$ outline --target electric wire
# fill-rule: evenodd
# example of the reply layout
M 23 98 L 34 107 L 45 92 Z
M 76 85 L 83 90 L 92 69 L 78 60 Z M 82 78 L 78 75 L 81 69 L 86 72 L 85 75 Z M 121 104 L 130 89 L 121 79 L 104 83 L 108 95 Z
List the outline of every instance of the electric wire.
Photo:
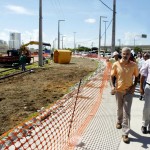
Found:
M 52 1 L 54 0 L 51 0 L 51 4 L 53 5 L 54 10 L 56 10 L 55 13 L 58 18 L 59 18 L 59 14 L 57 10 L 56 3 L 53 2 L 56 0 Z
M 106 6 L 109 10 L 113 11 L 113 9 L 112 9 L 101 0 L 99 0 L 102 4 Z
M 63 18 L 63 12 L 62 14 L 60 3 L 59 4 L 58 0 L 54 0 L 54 2 L 56 6 L 56 11 L 57 11 L 59 15 L 59 19 L 62 18 Z
M 51 2 L 53 6 L 54 10 L 56 13 L 55 13 L 57 16 L 59 21 L 60 18 L 64 18 L 64 14 L 61 6 L 60 1 L 59 2 L 55 0 L 51 0 Z
M 61 13 L 63 17 L 64 19 L 65 17 L 64 12 L 61 5 L 60 0 L 57 0 L 58 4 L 60 8 Z
M 106 29 L 106 31 L 107 31 L 111 24 L 113 19 L 112 19 Z M 104 32 L 101 37 L 102 38 L 104 36 L 105 32 Z
M 78 43 L 84 43 L 89 42 L 94 40 L 98 40 L 98 38 L 93 38 L 95 39 L 92 39 L 80 42 L 75 42 Z M 106 32 L 108 30 L 111 24 L 113 19 L 112 19 L 106 29 Z M 105 32 L 101 35 L 101 38 L 104 36 Z

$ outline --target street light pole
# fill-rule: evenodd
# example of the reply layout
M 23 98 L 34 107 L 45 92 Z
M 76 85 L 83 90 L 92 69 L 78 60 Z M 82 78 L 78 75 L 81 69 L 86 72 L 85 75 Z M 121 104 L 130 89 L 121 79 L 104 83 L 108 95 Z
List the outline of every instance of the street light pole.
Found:
M 74 32 L 74 51 L 76 49 L 76 45 L 75 36 L 76 32 Z
M 66 21 L 64 20 L 58 20 L 58 49 L 60 49 L 60 22 L 62 21 Z
M 105 34 L 104 47 L 104 51 L 106 48 L 106 23 L 109 21 L 103 21 L 105 24 Z
M 120 48 L 121 44 L 121 39 L 118 39 L 119 45 L 118 45 Z
M 63 38 L 66 37 L 62 35 L 62 50 L 63 48 Z
M 113 16 L 112 29 L 112 48 L 111 52 L 113 53 L 115 50 L 115 35 L 116 21 L 116 0 L 113 0 Z
M 43 66 L 43 57 L 42 44 L 42 0 L 40 0 L 39 3 L 39 66 Z
M 100 16 L 99 31 L 99 45 L 98 54 L 98 58 L 100 55 L 101 43 L 101 18 L 108 18 L 105 16 Z
M 12 33 L 11 36 L 12 36 L 13 48 L 11 49 L 15 49 L 14 46 L 15 48 L 14 43 L 14 33 Z

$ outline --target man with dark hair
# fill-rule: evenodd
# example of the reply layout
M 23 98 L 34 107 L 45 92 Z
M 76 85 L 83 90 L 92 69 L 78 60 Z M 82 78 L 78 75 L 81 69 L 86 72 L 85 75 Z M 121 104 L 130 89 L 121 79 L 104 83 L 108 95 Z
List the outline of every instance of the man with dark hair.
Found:
M 25 65 L 26 67 L 26 56 L 23 52 L 22 55 L 20 57 L 20 59 L 19 59 L 22 71 L 25 71 L 26 69 Z
M 143 134 L 146 134 L 148 129 L 148 133 L 150 133 L 150 59 L 148 59 L 142 67 L 140 71 L 141 75 L 140 80 L 140 92 L 142 96 L 144 93 L 144 101 L 145 103 L 144 102 L 143 114 L 142 125 L 141 129 Z M 146 84 L 144 87 L 145 82 L 146 80 Z

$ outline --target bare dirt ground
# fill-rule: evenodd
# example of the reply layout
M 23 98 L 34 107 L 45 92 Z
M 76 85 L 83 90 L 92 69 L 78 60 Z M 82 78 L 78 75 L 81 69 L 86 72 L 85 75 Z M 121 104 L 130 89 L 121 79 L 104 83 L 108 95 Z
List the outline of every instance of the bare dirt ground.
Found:
M 48 65 L 48 67 L 39 68 L 34 71 L 35 72 L 16 76 L 4 81 L 0 81 L 0 135 L 11 129 L 15 126 L 19 124 L 36 112 L 42 107 L 45 107 L 52 104 L 59 99 L 69 91 L 67 90 L 75 84 L 75 83 L 79 82 L 80 79 L 88 75 L 92 72 L 96 70 L 97 66 L 97 62 L 91 59 L 81 58 L 72 58 L 71 63 L 69 64 L 58 64 L 52 63 Z

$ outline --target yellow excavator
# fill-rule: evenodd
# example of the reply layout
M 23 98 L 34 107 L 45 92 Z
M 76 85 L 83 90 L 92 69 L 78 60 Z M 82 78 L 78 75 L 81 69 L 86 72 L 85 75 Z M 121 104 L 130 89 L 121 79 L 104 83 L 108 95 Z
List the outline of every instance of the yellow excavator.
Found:
M 30 51 L 27 47 L 29 45 L 37 45 L 41 44 L 37 41 L 31 41 L 27 43 L 22 45 L 20 48 L 20 52 L 19 50 L 20 56 L 22 52 L 28 57 L 31 56 L 31 52 Z M 50 46 L 51 48 L 51 44 L 49 43 L 42 43 L 43 46 Z
M 32 57 L 31 56 L 31 51 L 26 47 L 29 45 L 39 45 L 39 42 L 37 41 L 31 41 L 25 44 L 21 45 L 20 49 L 16 50 L 8 50 L 7 52 L 8 56 L 1 56 L 0 59 L 0 64 L 8 64 L 19 63 L 19 58 L 22 53 L 24 53 L 26 55 L 27 59 L 27 63 L 30 63 Z M 51 46 L 51 44 L 49 43 L 43 43 L 42 42 L 43 46 Z

